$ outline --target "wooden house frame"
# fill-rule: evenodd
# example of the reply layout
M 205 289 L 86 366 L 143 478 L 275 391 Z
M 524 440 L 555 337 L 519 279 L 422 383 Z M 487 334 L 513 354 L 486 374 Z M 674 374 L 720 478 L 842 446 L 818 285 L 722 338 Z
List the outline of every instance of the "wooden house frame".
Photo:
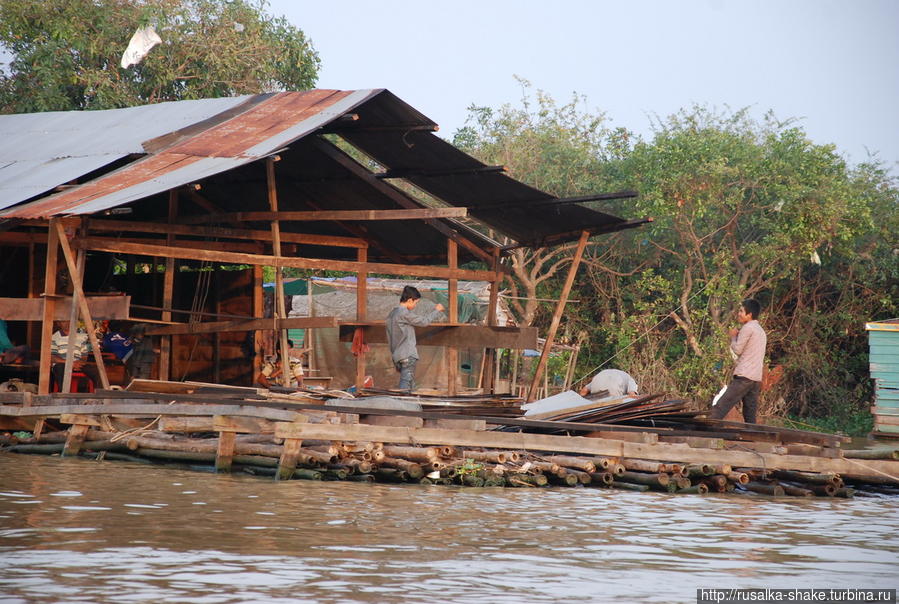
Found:
M 40 349 L 39 394 L 49 392 L 52 324 L 63 306 L 71 323 L 107 318 L 131 319 L 127 301 L 85 297 L 84 274 L 87 255 L 130 254 L 164 264 L 162 302 L 154 334 L 162 337 L 159 378 L 170 380 L 172 335 L 279 330 L 282 355 L 287 353 L 286 328 L 338 326 L 334 317 L 286 318 L 280 272 L 283 267 L 356 273 L 360 286 L 356 320 L 346 328 L 372 329 L 363 305 L 367 274 L 447 279 L 449 292 L 448 323 L 442 341 L 452 352 L 461 342 L 482 341 L 487 349 L 536 347 L 536 329 L 498 328 L 491 316 L 484 327 L 458 326 L 455 291 L 459 279 L 490 281 L 493 305 L 506 271 L 500 259 L 507 250 L 477 228 L 478 223 L 513 240 L 516 246 L 541 247 L 579 241 L 537 370 L 542 370 L 589 237 L 638 226 L 647 220 L 629 221 L 587 208 L 583 202 L 635 195 L 627 192 L 562 200 L 514 180 L 496 166 L 486 166 L 434 135 L 436 124 L 384 89 L 353 91 L 318 90 L 168 103 L 117 110 L 0 116 L 0 251 L 13 247 L 28 248 L 29 298 L 43 298 L 23 311 L 23 300 L 0 299 L 0 318 L 18 308 L 38 330 L 28 329 Z M 276 267 L 276 316 L 263 318 L 256 303 L 253 317 L 190 323 L 174 320 L 175 273 L 179 264 L 201 262 L 254 267 L 256 299 L 262 300 L 262 266 Z M 71 295 L 63 295 L 56 282 L 61 268 L 70 275 Z M 103 388 L 110 387 L 96 341 L 92 342 Z M 357 356 L 357 387 L 365 374 L 365 353 Z M 452 395 L 458 363 L 449 362 L 449 388 Z M 485 270 L 461 267 L 472 259 L 488 266 Z M 67 360 L 63 390 L 68 391 L 72 362 Z

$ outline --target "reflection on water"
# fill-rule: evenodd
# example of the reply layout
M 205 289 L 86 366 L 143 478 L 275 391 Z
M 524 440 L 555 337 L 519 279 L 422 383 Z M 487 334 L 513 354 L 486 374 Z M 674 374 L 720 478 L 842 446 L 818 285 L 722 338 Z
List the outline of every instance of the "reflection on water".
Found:
M 310 602 L 314 601 L 509 602 L 558 601 L 695 602 L 697 587 L 771 587 L 896 588 L 899 567 L 899 498 L 778 499 L 744 496 L 692 496 L 585 489 L 486 489 L 300 481 L 281 482 L 244 475 L 218 475 L 154 466 L 0 453 L 0 602 Z

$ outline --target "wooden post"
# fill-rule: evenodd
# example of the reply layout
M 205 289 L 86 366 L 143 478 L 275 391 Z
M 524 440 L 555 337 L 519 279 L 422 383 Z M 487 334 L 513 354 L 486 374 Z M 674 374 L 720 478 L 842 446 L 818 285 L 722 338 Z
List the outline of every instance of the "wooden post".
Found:
M 164 309 L 173 309 L 173 295 L 176 265 L 174 257 L 166 257 L 165 271 L 163 285 L 163 298 L 162 305 Z M 172 347 L 173 339 L 171 335 L 160 338 L 160 353 L 158 363 L 159 380 L 166 381 L 170 379 Z M 168 222 L 173 224 L 176 220 L 178 213 L 178 191 L 174 189 L 169 191 L 168 202 Z M 172 321 L 172 313 L 168 310 L 162 310 L 161 321 Z M 174 242 L 174 234 L 166 233 L 166 244 L 171 246 Z
M 61 456 L 77 456 L 84 441 L 85 437 L 91 426 L 87 424 L 74 424 L 68 429 L 66 440 L 62 451 Z
M 271 223 L 273 254 L 275 258 L 275 307 L 274 311 L 277 318 L 286 318 L 286 306 L 284 294 L 283 276 L 281 266 L 278 262 L 281 256 L 281 245 L 279 219 L 275 218 Z M 289 387 L 292 376 L 289 365 L 287 330 L 280 329 L 279 332 L 282 386 Z M 272 212 L 278 212 L 278 201 L 275 177 L 274 164 L 278 157 L 267 157 L 266 162 L 266 169 L 269 207 Z
M 496 309 L 499 290 L 503 276 L 500 270 L 500 265 L 499 248 L 494 248 L 493 253 L 493 269 L 494 273 L 490 288 L 487 323 L 488 326 L 495 326 L 497 321 L 497 314 Z M 495 357 L 495 348 L 485 348 L 484 373 L 481 380 L 485 392 L 493 392 L 495 388 L 494 361 Z
M 56 225 L 59 219 L 51 217 L 48 230 L 45 270 L 44 301 L 43 316 L 41 328 L 41 345 L 39 375 L 39 394 L 48 394 L 50 389 L 50 369 L 52 362 L 50 351 L 56 303 L 56 283 L 58 268 L 58 249 L 59 245 L 58 232 Z M 43 420 L 39 420 L 39 424 L 43 425 Z
M 259 318 L 264 318 L 264 289 L 262 271 L 261 265 L 253 265 L 253 316 Z M 253 341 L 253 349 L 251 385 L 255 385 L 257 377 L 261 371 L 262 367 L 262 355 L 259 354 L 263 347 L 263 335 L 261 331 L 255 329 Z
M 93 322 L 83 290 L 81 276 L 78 272 L 75 260 L 62 223 L 57 221 L 55 225 L 60 246 L 62 250 L 68 267 L 79 303 L 81 316 L 84 321 L 102 386 L 105 389 L 109 389 L 110 384 L 106 373 L 99 342 L 93 329 Z M 74 333 L 70 332 L 69 337 L 69 350 L 74 346 L 73 337 Z
M 294 438 L 286 438 L 284 441 L 282 454 L 280 458 L 276 475 L 276 480 L 289 480 L 295 471 L 303 440 Z
M 357 274 L 356 303 L 356 320 L 363 323 L 366 319 L 367 287 L 367 280 L 368 272 L 360 270 Z M 356 359 L 356 376 L 355 381 L 356 391 L 359 392 L 363 387 L 366 368 L 366 355 L 364 351 L 359 350 Z M 368 257 L 367 252 L 367 248 L 359 248 L 357 251 L 357 261 L 360 263 L 366 263 Z
M 68 343 L 64 368 L 62 384 L 60 386 L 60 392 L 67 393 L 71 392 L 71 386 L 74 361 L 74 354 L 75 350 L 73 334 L 77 335 L 77 323 L 79 311 L 79 298 L 77 290 L 73 290 L 70 311 L 68 333 Z M 77 275 L 83 276 L 85 256 L 84 249 L 77 252 L 76 271 Z
M 447 362 L 447 391 L 450 396 L 455 396 L 457 389 L 459 362 L 458 348 L 454 347 L 448 347 L 446 356 Z M 458 324 L 458 280 L 451 277 L 448 281 L 448 318 L 449 324 Z M 458 269 L 458 244 L 453 239 L 447 239 L 447 245 L 448 267 L 452 270 Z
M 546 366 L 555 335 L 558 329 L 577 270 L 581 261 L 584 250 L 589 239 L 589 231 L 582 231 L 567 277 L 546 338 L 545 344 L 532 381 L 527 400 L 529 402 L 534 400 L 538 385 Z
M 220 431 L 219 436 L 215 464 L 215 468 L 216 472 L 230 472 L 232 464 L 236 439 L 236 432 L 232 431 Z

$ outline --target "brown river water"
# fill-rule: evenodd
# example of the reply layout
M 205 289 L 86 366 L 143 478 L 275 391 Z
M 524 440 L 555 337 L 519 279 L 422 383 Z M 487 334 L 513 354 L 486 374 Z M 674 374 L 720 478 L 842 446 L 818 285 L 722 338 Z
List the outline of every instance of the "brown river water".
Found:
M 295 481 L 283 482 L 243 474 L 225 475 L 134 463 L 0 453 L 0 602 L 480 602 L 696 602 L 696 589 L 712 587 L 825 588 L 896 588 L 899 584 L 899 495 L 835 499 L 770 498 L 742 495 L 674 495 L 581 488 L 513 489 Z

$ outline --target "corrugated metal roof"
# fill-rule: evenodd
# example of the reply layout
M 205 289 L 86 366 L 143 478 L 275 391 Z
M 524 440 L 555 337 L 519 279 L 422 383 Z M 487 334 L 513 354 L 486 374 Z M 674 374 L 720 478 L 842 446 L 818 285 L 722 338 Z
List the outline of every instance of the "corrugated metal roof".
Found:
M 239 105 L 251 97 L 239 97 L 172 102 L 110 110 L 0 115 L 0 210 L 46 192 L 130 155 L 144 153 L 143 142 L 201 121 Z

